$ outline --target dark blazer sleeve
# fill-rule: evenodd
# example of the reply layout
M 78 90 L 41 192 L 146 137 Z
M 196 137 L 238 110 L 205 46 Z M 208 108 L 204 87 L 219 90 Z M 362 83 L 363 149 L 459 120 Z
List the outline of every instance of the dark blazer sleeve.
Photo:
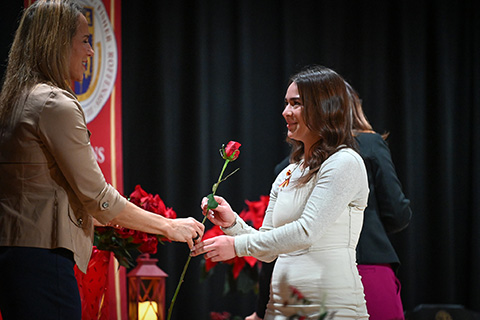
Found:
M 356 138 L 358 142 L 360 154 L 364 160 L 367 170 L 370 191 L 368 201 L 368 205 L 364 213 L 364 223 L 357 247 L 357 264 L 377 264 L 390 263 L 396 270 L 401 263 L 389 239 L 388 234 L 398 232 L 407 227 L 410 221 L 412 213 L 410 207 L 410 202 L 403 193 L 401 184 L 397 176 L 388 145 L 379 134 L 373 133 L 360 133 Z
M 397 176 L 396 172 L 387 143 L 383 140 L 381 136 L 377 134 L 369 134 L 371 142 L 372 151 L 369 156 L 371 157 L 375 188 L 375 197 L 377 201 L 378 209 L 378 213 L 382 223 L 387 233 L 395 233 L 400 231 L 407 227 L 410 221 L 412 214 L 410 206 L 410 202 L 403 193 L 401 184 Z

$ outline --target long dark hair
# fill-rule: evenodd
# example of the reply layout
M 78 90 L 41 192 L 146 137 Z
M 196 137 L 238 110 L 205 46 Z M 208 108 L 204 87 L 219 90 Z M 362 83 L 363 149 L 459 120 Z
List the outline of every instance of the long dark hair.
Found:
M 301 71 L 290 78 L 290 83 L 295 82 L 298 88 L 299 93 L 303 106 L 303 119 L 309 130 L 318 135 L 319 139 L 311 148 L 311 150 L 304 150 L 304 143 L 291 139 L 287 137 L 287 141 L 292 147 L 291 155 L 290 157 L 292 162 L 299 162 L 307 151 L 311 155 L 304 165 L 310 168 L 309 173 L 299 180 L 299 185 L 307 183 L 319 169 L 323 162 L 334 153 L 342 148 L 351 148 L 356 150 L 356 144 L 352 132 L 352 116 L 350 104 L 350 97 L 347 91 L 344 79 L 336 72 L 328 68 L 321 66 L 311 66 Z

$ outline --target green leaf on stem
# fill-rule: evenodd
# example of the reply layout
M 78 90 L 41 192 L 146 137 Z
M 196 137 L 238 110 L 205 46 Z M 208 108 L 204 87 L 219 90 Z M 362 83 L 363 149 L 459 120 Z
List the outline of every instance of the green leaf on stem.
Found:
M 214 209 L 218 207 L 218 203 L 214 198 L 214 194 L 212 193 L 207 196 L 208 200 L 208 205 L 207 210 Z

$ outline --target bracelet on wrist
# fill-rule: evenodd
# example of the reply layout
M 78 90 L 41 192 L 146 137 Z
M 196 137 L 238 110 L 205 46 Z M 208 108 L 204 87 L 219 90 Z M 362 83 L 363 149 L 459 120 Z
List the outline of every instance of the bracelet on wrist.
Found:
M 237 223 L 236 218 L 233 223 L 228 227 L 224 227 L 223 229 L 229 229 L 233 228 L 236 224 Z

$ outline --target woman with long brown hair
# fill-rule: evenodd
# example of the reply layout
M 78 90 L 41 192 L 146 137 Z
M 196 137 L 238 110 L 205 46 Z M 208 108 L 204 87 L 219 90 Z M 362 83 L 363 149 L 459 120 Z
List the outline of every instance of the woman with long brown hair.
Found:
M 367 173 L 362 159 L 356 151 L 356 144 L 351 130 L 352 124 L 349 95 L 343 78 L 333 70 L 323 67 L 310 67 L 293 76 L 286 93 L 283 114 L 287 124 L 287 139 L 292 146 L 291 163 L 278 176 L 272 186 L 269 203 L 261 229 L 257 231 L 246 224 L 231 208 L 225 199 L 218 197 L 219 206 L 207 213 L 209 220 L 221 227 L 227 235 L 209 239 L 195 245 L 192 255 L 205 254 L 205 258 L 222 261 L 238 256 L 253 256 L 260 260 L 269 262 L 277 258 L 272 277 L 270 299 L 264 319 L 288 319 L 295 315 L 317 320 L 323 307 L 336 318 L 368 319 L 362 285 L 355 261 L 355 249 L 362 226 L 364 210 L 367 204 L 368 190 Z M 207 205 L 206 198 L 202 200 L 202 209 Z M 298 300 L 292 299 L 292 294 L 297 294 Z
M 73 268 L 75 263 L 85 273 L 92 250 L 94 218 L 102 224 L 108 223 L 155 234 L 161 234 L 172 240 L 186 242 L 192 247 L 194 238 L 203 234 L 204 226 L 193 218 L 169 219 L 142 209 L 129 202 L 105 181 L 91 148 L 84 113 L 70 85 L 74 81 L 82 81 L 87 60 L 94 54 L 89 42 L 88 24 L 79 6 L 71 0 L 39 0 L 24 11 L 11 48 L 6 73 L 0 99 L 0 309 L 4 320 L 35 319 L 81 319 L 81 304 Z

